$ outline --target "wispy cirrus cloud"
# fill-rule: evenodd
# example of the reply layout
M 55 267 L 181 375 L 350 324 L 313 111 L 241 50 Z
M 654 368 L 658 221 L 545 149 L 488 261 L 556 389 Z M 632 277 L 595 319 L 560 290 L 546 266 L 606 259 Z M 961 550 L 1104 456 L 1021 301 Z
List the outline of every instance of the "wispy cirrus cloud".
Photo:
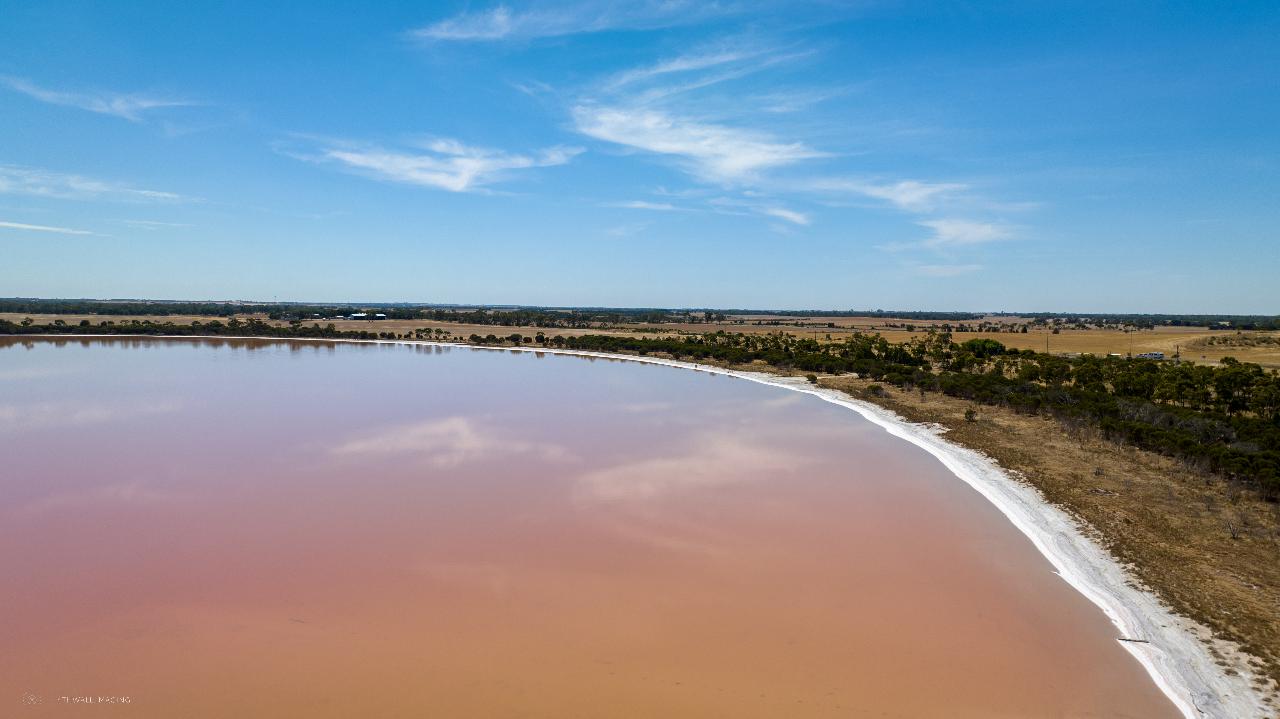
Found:
M 849 174 L 844 176 L 805 173 L 806 161 L 825 159 L 835 163 L 846 159 L 815 146 L 803 132 L 807 130 L 821 136 L 837 130 L 818 120 L 798 124 L 777 116 L 824 101 L 854 87 L 786 89 L 786 80 L 798 62 L 820 54 L 820 48 L 797 48 L 776 35 L 745 34 L 709 42 L 678 55 L 610 74 L 568 103 L 574 129 L 586 136 L 639 152 L 668 156 L 699 183 L 737 190 L 738 196 L 705 199 L 711 210 L 726 214 L 768 216 L 796 226 L 809 225 L 812 216 L 786 206 L 810 200 L 848 207 L 851 198 L 879 203 L 911 215 L 921 216 L 993 210 L 993 203 L 975 195 L 969 182 Z M 939 250 L 1012 238 L 1013 229 L 1003 224 L 946 217 L 921 221 L 933 234 L 924 241 L 888 243 L 883 249 Z M 774 77 L 746 86 L 738 80 L 775 67 Z M 772 92 L 759 93 L 755 85 L 773 84 Z
M 637 68 L 619 73 L 607 81 L 606 88 L 617 89 L 636 82 L 658 78 L 669 75 L 721 67 L 725 65 L 738 63 L 761 56 L 766 51 L 762 48 L 740 45 L 705 49 L 663 60 L 651 65 Z
M 679 55 L 661 60 L 654 63 L 615 73 L 604 80 L 594 94 L 626 98 L 627 103 L 633 105 L 654 105 L 681 95 L 716 86 L 763 71 L 771 67 L 798 60 L 814 54 L 813 49 L 794 49 L 752 39 L 736 38 L 704 45 Z
M 118 183 L 77 175 L 21 166 L 0 164 L 0 194 L 12 194 L 65 199 L 101 199 L 138 202 L 168 202 L 189 201 L 193 199 L 176 193 L 136 188 Z
M 932 230 L 933 235 L 924 241 L 924 246 L 937 249 L 961 246 L 983 244 L 1012 238 L 1014 234 L 1013 227 L 1000 223 L 975 221 L 955 218 L 944 218 L 920 221 L 916 223 Z
M 761 210 L 762 214 L 780 219 L 797 225 L 806 226 L 810 224 L 811 220 L 807 214 L 800 212 L 780 207 L 766 207 Z
M 184 99 L 132 93 L 98 92 L 70 92 L 42 87 L 25 79 L 11 76 L 0 76 L 0 82 L 15 91 L 46 103 L 77 108 L 101 114 L 109 115 L 140 123 L 149 111 L 167 108 L 190 107 L 204 104 Z
M 856 180 L 833 178 L 822 178 L 808 182 L 808 189 L 821 192 L 854 194 L 887 202 L 899 209 L 915 213 L 926 212 L 936 207 L 938 203 L 968 189 L 968 185 L 961 183 L 937 182 L 927 182 L 915 180 L 904 180 L 880 183 Z
M 170 399 L 147 400 L 138 399 L 127 402 L 108 404 L 68 401 L 29 403 L 0 404 L 0 432 L 54 429 L 133 420 L 144 416 L 173 413 L 183 408 L 179 401 Z
M 909 270 L 914 274 L 927 277 L 935 277 L 939 278 L 960 276 L 980 271 L 984 268 L 979 264 L 923 264 L 910 266 Z
M 511 153 L 494 149 L 468 145 L 453 139 L 437 138 L 428 141 L 413 149 L 393 150 L 374 145 L 365 145 L 347 142 L 328 142 L 313 151 L 289 154 L 300 159 L 339 166 L 378 179 L 457 192 L 482 191 L 489 185 L 509 178 L 514 171 L 564 165 L 584 150 L 578 147 L 556 146 L 525 154 Z
M 191 228 L 192 224 L 148 220 L 128 219 L 118 220 L 119 223 L 133 227 L 152 231 L 164 229 Z
M 503 4 L 485 11 L 463 13 L 414 30 L 410 34 L 421 39 L 440 41 L 487 41 L 503 39 L 519 31 L 534 34 L 562 34 L 568 31 L 568 24 L 549 18 L 516 13 Z
M 762 132 L 674 116 L 655 109 L 599 106 L 583 104 L 573 108 L 572 113 L 576 129 L 584 135 L 637 150 L 676 157 L 690 173 L 708 182 L 740 183 L 756 178 L 761 171 L 825 155 L 801 143 L 780 141 Z
M 620 238 L 631 237 L 645 230 L 651 224 L 646 222 L 640 223 L 633 223 L 617 225 L 606 229 L 605 234 L 611 237 Z
M 489 42 L 507 40 L 523 40 L 616 30 L 650 30 L 705 21 L 711 18 L 736 14 L 743 12 L 742 3 L 722 2 L 698 2 L 694 0 L 636 0 L 632 2 L 598 1 L 568 4 L 542 3 L 528 10 L 513 9 L 503 3 L 483 10 L 463 12 L 411 31 L 411 36 L 429 42 Z
M 799 211 L 777 204 L 773 204 L 771 200 L 760 193 L 748 190 L 743 192 L 738 196 L 727 196 L 713 197 L 706 200 L 707 206 L 714 212 L 721 214 L 746 217 L 763 217 L 781 220 L 794 226 L 808 226 L 813 220 L 808 213 Z M 773 229 L 781 231 L 787 229 L 785 225 L 774 224 Z
M 91 235 L 95 233 L 89 231 L 64 227 L 30 224 L 7 221 L 0 221 L 0 228 L 23 231 L 60 234 L 69 235 Z
M 847 88 L 829 88 L 821 89 L 782 90 L 757 94 L 751 97 L 751 101 L 757 105 L 761 111 L 776 114 L 783 114 L 807 111 L 819 104 L 829 99 L 848 92 Z
M 656 202 L 641 200 L 632 200 L 627 201 L 603 203 L 603 206 L 616 208 L 669 212 L 682 211 L 686 209 L 666 202 Z
M 709 89 L 809 54 L 810 50 L 798 51 L 755 39 L 738 37 L 706 44 L 673 57 L 614 73 L 579 95 L 570 108 L 574 129 L 585 136 L 634 150 L 668 156 L 699 181 L 720 184 L 749 184 L 758 182 L 766 171 L 828 155 L 802 142 L 784 139 L 758 125 L 755 114 L 745 113 L 731 103 L 721 105 L 722 113 L 708 113 L 703 96 Z
M 881 251 L 895 253 L 929 251 L 936 256 L 952 259 L 960 251 L 989 243 L 1015 239 L 1018 233 L 1016 227 L 1000 222 L 982 221 L 960 218 L 939 218 L 916 221 L 916 225 L 930 229 L 931 234 L 923 240 L 885 242 L 875 247 Z M 975 264 L 911 264 L 908 269 L 914 274 L 937 277 L 948 277 L 978 271 L 983 266 Z

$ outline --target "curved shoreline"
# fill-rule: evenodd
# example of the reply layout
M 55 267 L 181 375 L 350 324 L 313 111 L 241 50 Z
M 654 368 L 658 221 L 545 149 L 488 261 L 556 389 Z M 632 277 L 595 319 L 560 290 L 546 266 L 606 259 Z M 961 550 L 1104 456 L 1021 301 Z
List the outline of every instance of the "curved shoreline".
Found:
M 1186 718 L 1209 717 L 1229 719 L 1269 715 L 1261 696 L 1251 685 L 1248 667 L 1235 667 L 1233 675 L 1217 663 L 1201 636 L 1209 636 L 1205 627 L 1170 612 L 1152 592 L 1135 587 L 1127 571 L 1107 551 L 1087 535 L 1068 513 L 1044 500 L 1036 489 L 1017 480 L 982 453 L 947 441 L 938 427 L 912 423 L 891 411 L 836 390 L 817 387 L 802 379 L 659 358 L 601 352 L 533 347 L 487 347 L 464 343 L 415 340 L 176 335 L 61 334 L 13 336 L 63 340 L 112 338 L 210 340 L 258 339 L 271 341 L 453 347 L 475 350 L 553 354 L 626 361 L 692 370 L 733 377 L 811 395 L 854 411 L 893 435 L 925 450 L 998 509 L 1048 559 L 1060 577 L 1102 611 L 1119 631 L 1121 645 L 1140 662 L 1157 686 Z

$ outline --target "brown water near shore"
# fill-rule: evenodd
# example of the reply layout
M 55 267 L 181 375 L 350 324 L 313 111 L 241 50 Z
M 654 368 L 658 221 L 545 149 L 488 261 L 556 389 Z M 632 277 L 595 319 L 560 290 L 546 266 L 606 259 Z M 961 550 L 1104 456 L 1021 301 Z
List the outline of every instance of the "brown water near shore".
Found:
M 1003 516 L 932 457 L 845 409 L 804 395 L 709 374 L 625 362 L 449 348 L 244 341 L 0 341 L 0 716 L 269 717 L 1177 717 L 1100 611 L 1071 589 Z

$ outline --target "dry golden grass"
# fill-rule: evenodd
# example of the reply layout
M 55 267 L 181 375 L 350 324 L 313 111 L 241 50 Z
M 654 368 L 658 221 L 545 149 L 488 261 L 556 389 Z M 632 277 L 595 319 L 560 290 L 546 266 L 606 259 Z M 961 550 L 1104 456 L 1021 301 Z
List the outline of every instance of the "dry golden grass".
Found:
M 1107 329 L 1063 330 L 1058 335 L 1044 330 L 1025 333 L 957 333 L 952 336 L 955 341 L 979 338 L 991 338 L 1013 348 L 1045 351 L 1047 340 L 1048 352 L 1076 354 L 1088 353 L 1102 356 L 1113 353 L 1124 355 L 1151 352 L 1162 352 L 1170 358 L 1180 351 L 1182 359 L 1207 364 L 1215 364 L 1226 356 L 1272 368 L 1280 368 L 1280 346 L 1267 344 L 1244 346 L 1206 345 L 1203 340 L 1212 336 L 1229 336 L 1237 333 L 1196 328 L 1170 328 L 1128 332 Z M 921 334 L 897 330 L 887 330 L 880 333 L 887 339 L 896 343 Z M 1263 337 L 1277 337 L 1280 333 L 1252 332 L 1243 335 Z
M 1154 329 L 1126 332 L 1116 329 L 1062 329 L 1057 335 L 1048 330 L 1031 330 L 1024 334 L 1016 332 L 970 332 L 953 334 L 953 339 L 958 342 L 980 338 L 994 339 L 1009 347 L 1061 354 L 1125 355 L 1161 351 L 1169 358 L 1180 352 L 1182 359 L 1205 364 L 1216 364 L 1225 356 L 1271 368 L 1280 368 L 1280 344 L 1261 343 L 1239 343 L 1233 346 L 1205 343 L 1206 338 L 1236 336 L 1237 332 L 1191 328 L 1159 327 Z M 810 328 L 702 323 L 668 325 L 685 332 L 697 333 L 723 331 L 761 334 L 779 332 L 826 341 L 828 335 L 832 341 L 838 341 L 854 331 L 879 333 L 891 342 L 901 342 L 926 335 L 926 331 L 888 328 L 878 321 L 873 324 L 845 324 L 836 328 Z M 1280 338 L 1280 332 L 1244 332 L 1241 336 Z

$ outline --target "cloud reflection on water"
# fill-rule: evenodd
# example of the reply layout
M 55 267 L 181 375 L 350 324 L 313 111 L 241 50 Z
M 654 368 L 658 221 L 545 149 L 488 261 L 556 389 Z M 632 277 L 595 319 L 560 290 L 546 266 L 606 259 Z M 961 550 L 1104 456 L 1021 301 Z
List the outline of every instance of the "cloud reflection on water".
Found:
M 112 403 L 91 403 L 72 401 L 55 401 L 24 404 L 0 404 L 0 432 L 9 431 L 62 428 L 121 421 L 145 416 L 174 413 L 183 408 L 182 402 L 175 399 L 162 399 Z
M 397 455 L 415 457 L 427 464 L 439 468 L 450 468 L 469 462 L 515 455 L 530 455 L 546 461 L 567 461 L 573 459 L 573 455 L 563 447 L 555 444 L 503 437 L 493 428 L 482 426 L 469 417 L 455 416 L 437 420 L 420 421 L 385 428 L 350 439 L 332 448 L 330 453 L 340 456 L 384 456 Z
M 154 488 L 140 480 L 131 480 L 78 491 L 55 493 L 28 502 L 21 507 L 22 511 L 32 513 L 88 506 L 98 510 L 108 506 L 147 505 L 174 501 L 184 496 L 176 492 Z
M 604 501 L 651 500 L 678 493 L 770 479 L 782 473 L 787 473 L 804 464 L 805 457 L 754 441 L 746 433 L 729 433 L 707 432 L 695 436 L 687 450 L 677 455 L 648 457 L 581 474 L 576 479 L 579 489 L 588 498 Z

